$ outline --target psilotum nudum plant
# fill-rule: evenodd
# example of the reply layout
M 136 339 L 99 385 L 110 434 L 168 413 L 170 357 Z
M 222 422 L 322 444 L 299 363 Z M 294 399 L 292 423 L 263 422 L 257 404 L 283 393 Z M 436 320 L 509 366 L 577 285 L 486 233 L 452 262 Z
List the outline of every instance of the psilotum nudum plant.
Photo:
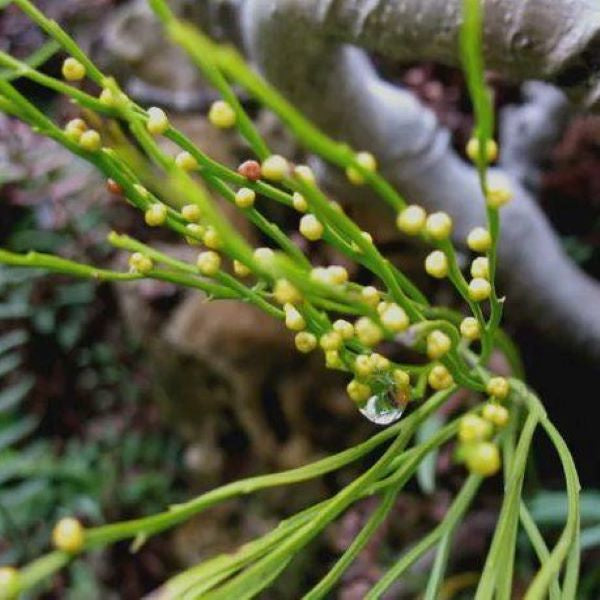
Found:
M 454 532 L 467 514 L 485 477 L 504 478 L 504 496 L 487 556 L 482 562 L 475 598 L 511 598 L 517 536 L 524 531 L 540 564 L 525 593 L 527 599 L 576 598 L 578 574 L 579 486 L 572 456 L 535 395 L 522 380 L 497 375 L 488 366 L 493 349 L 499 348 L 514 365 L 513 350 L 501 328 L 503 299 L 496 285 L 497 250 L 503 206 L 512 200 L 511 183 L 487 170 L 500 152 L 495 141 L 491 95 L 484 82 L 481 49 L 482 10 L 477 0 L 465 1 L 461 39 L 465 74 L 474 109 L 475 126 L 466 151 L 480 173 L 480 196 L 463 200 L 484 204 L 487 224 L 469 231 L 466 242 L 474 258 L 464 273 L 452 241 L 453 216 L 441 211 L 428 214 L 419 204 L 408 204 L 378 172 L 377 156 L 328 138 L 244 62 L 235 49 L 218 44 L 173 14 L 165 0 L 148 0 L 171 41 L 181 46 L 221 97 L 208 110 L 208 121 L 217 129 L 236 129 L 248 144 L 248 159 L 234 169 L 208 156 L 172 124 L 162 107 L 142 107 L 124 93 L 117 81 L 100 70 L 65 31 L 27 0 L 13 0 L 15 5 L 62 47 L 67 57 L 57 78 L 0 51 L 2 69 L 70 98 L 81 110 L 79 117 L 59 125 L 5 78 L 0 78 L 0 108 L 90 163 L 105 176 L 109 191 L 137 208 L 147 227 L 165 227 L 199 250 L 195 262 L 186 262 L 121 233 L 111 232 L 108 242 L 128 255 L 129 270 L 118 271 L 37 252 L 20 254 L 0 249 L 0 262 L 102 281 L 127 282 L 153 278 L 196 290 L 212 301 L 247 302 L 286 324 L 299 353 L 318 353 L 327 367 L 346 374 L 348 402 L 355 404 L 358 414 L 382 428 L 359 445 L 299 468 L 233 482 L 151 516 L 88 528 L 71 516 L 57 523 L 52 534 L 53 550 L 27 565 L 0 568 L 0 597 L 11 598 L 35 589 L 79 554 L 130 538 L 137 548 L 148 539 L 227 499 L 272 487 L 295 484 L 336 471 L 374 451 L 376 458 L 369 468 L 336 493 L 282 521 L 276 528 L 232 553 L 209 558 L 165 581 L 160 598 L 240 599 L 258 596 L 286 569 L 297 554 L 350 507 L 367 496 L 378 498 L 378 505 L 350 545 L 303 597 L 310 599 L 332 597 L 337 582 L 393 509 L 396 498 L 429 454 L 446 444 L 455 444 L 456 469 L 465 471 L 463 484 L 439 524 L 396 558 L 364 597 L 379 598 L 425 554 L 435 550 L 435 561 L 424 588 L 424 598 L 438 598 L 446 575 Z M 364 231 L 321 189 L 312 169 L 272 152 L 233 92 L 234 83 L 278 117 L 306 150 L 343 171 L 350 184 L 372 190 L 395 212 L 397 230 L 431 248 L 422 267 L 431 278 L 448 280 L 462 300 L 464 311 L 433 305 L 411 280 L 379 251 L 369 231 Z M 563 531 L 550 549 L 521 497 L 532 438 L 538 427 L 549 437 L 563 466 L 569 507 Z M 371 286 L 354 282 L 343 265 L 314 266 L 305 252 L 260 207 L 275 202 L 297 216 L 298 232 L 311 244 L 326 244 L 373 275 Z M 461 389 L 470 391 L 479 401 L 416 442 L 415 431 Z M 214 195 L 232 204 L 269 242 L 268 246 L 253 248 L 218 208 Z M 411 348 L 419 358 L 409 365 L 395 362 L 381 350 L 391 343 Z M 168 139 L 178 152 L 166 153 L 160 138 Z

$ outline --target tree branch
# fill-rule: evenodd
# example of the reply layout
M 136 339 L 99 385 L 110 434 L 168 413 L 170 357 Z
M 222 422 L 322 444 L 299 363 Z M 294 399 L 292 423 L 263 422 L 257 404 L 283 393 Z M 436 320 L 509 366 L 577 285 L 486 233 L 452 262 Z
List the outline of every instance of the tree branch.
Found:
M 423 204 L 427 209 L 447 210 L 455 219 L 455 238 L 462 243 L 471 227 L 484 223 L 483 202 L 475 171 L 451 150 L 448 132 L 440 127 L 433 114 L 410 94 L 379 79 L 363 50 L 344 44 L 349 41 L 402 60 L 423 59 L 456 62 L 460 2 L 456 0 L 372 1 L 344 0 L 247 0 L 242 9 L 242 26 L 248 50 L 270 81 L 306 114 L 330 134 L 377 155 L 384 175 L 411 201 Z M 515 201 L 503 210 L 503 230 L 500 248 L 501 277 L 511 302 L 540 328 L 561 339 L 568 340 L 594 357 L 600 357 L 600 286 L 573 265 L 562 250 L 560 242 L 530 194 L 514 179 Z M 547 3 L 540 0 L 507 1 L 486 3 L 486 40 L 488 64 L 512 77 L 555 76 L 586 56 L 600 31 L 600 7 L 584 0 Z M 575 93 L 572 85 L 570 95 L 590 99 L 595 91 Z M 361 202 L 373 202 L 360 188 Z M 345 195 L 358 192 L 345 189 Z

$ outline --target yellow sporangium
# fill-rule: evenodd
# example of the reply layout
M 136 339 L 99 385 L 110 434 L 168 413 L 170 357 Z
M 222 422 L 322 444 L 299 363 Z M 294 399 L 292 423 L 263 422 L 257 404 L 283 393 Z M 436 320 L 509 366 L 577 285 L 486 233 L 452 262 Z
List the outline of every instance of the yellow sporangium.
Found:
M 355 357 L 354 370 L 357 376 L 361 378 L 367 378 L 371 376 L 374 370 L 374 366 L 368 355 L 362 354 Z
M 233 127 L 235 125 L 237 118 L 235 111 L 229 103 L 223 100 L 218 100 L 213 102 L 208 113 L 208 119 L 211 124 L 218 128 L 225 129 Z
M 294 192 L 292 198 L 292 203 L 295 210 L 301 213 L 305 213 L 308 208 L 308 204 L 306 200 L 303 195 L 298 192 Z
M 308 353 L 314 350 L 317 346 L 318 341 L 315 335 L 306 331 L 302 331 L 297 333 L 295 337 L 295 345 L 298 351 L 302 353 Z
M 478 442 L 469 447 L 466 453 L 466 466 L 470 472 L 485 477 L 493 475 L 500 469 L 501 463 L 500 455 L 497 446 L 491 442 Z
M 289 304 L 297 304 L 302 300 L 302 296 L 296 287 L 286 279 L 278 279 L 275 283 L 273 293 L 275 299 L 280 305 Z
M 152 270 L 153 266 L 153 262 L 151 258 L 145 255 L 140 252 L 134 252 L 130 257 L 128 262 L 130 267 L 135 271 L 142 274 L 145 274 Z
M 348 395 L 354 402 L 358 404 L 362 404 L 368 400 L 371 395 L 371 389 L 369 385 L 361 382 L 354 379 L 347 384 L 347 391 Z
M 285 320 L 285 324 L 287 328 L 293 331 L 303 331 L 306 327 L 306 322 L 302 314 L 298 311 L 294 305 L 288 303 L 284 305 Z
M 383 338 L 383 333 L 380 327 L 368 317 L 360 317 L 355 324 L 355 332 L 360 342 L 367 346 L 371 347 L 377 345 Z
M 508 422 L 509 418 L 509 411 L 503 406 L 494 402 L 489 402 L 483 407 L 482 414 L 483 418 L 500 428 L 505 426 Z
M 410 324 L 409 317 L 402 307 L 394 303 L 387 303 L 380 313 L 381 321 L 385 328 L 394 333 L 400 333 L 406 330 Z
M 287 160 L 281 156 L 276 154 L 268 157 L 262 162 L 261 169 L 261 174 L 264 178 L 272 181 L 279 182 L 289 175 L 290 168 Z
M 472 341 L 479 339 L 480 335 L 480 327 L 479 323 L 476 318 L 472 317 L 465 317 L 460 324 L 460 332 L 463 338 Z
M 488 177 L 487 195 L 486 200 L 488 205 L 492 208 L 499 209 L 513 199 L 513 193 L 509 179 L 503 174 L 496 172 L 491 172 Z
M 476 257 L 472 262 L 470 270 L 471 276 L 474 278 L 480 278 L 484 279 L 489 280 L 489 262 L 487 257 Z
M 220 236 L 216 229 L 212 226 L 208 226 L 205 231 L 203 237 L 203 243 L 206 247 L 215 250 L 219 250 L 222 246 L 222 241 Z
M 201 215 L 201 211 L 199 207 L 195 204 L 187 204 L 182 207 L 180 212 L 184 219 L 190 222 L 196 222 L 200 219 Z
M 294 169 L 294 175 L 306 183 L 312 185 L 316 184 L 316 179 L 314 174 L 312 170 L 309 166 L 305 165 L 297 165 Z
M 235 201 L 236 205 L 240 208 L 246 209 L 251 207 L 254 205 L 256 197 L 254 190 L 246 187 L 241 187 L 235 194 Z
M 83 548 L 85 540 L 85 530 L 79 521 L 75 518 L 67 517 L 58 521 L 52 532 L 52 540 L 54 547 L 58 550 L 72 554 L 80 552 Z
M 87 129 L 87 125 L 83 119 L 79 118 L 76 118 L 71 120 L 65 125 L 64 132 L 71 140 L 75 142 L 79 142 L 81 136 Z
M 427 354 L 431 360 L 435 360 L 440 358 L 446 354 L 451 349 L 452 343 L 450 337 L 440 330 L 435 330 L 427 335 Z
M 489 282 L 485 279 L 481 278 L 473 278 L 469 283 L 468 290 L 468 294 L 471 299 L 478 302 L 486 299 L 490 297 L 491 291 L 491 286 Z
M 373 286 L 364 286 L 361 291 L 361 296 L 362 300 L 371 306 L 374 307 L 378 305 L 380 301 L 381 297 L 379 290 Z
M 441 211 L 430 214 L 427 218 L 425 225 L 425 231 L 433 240 L 440 241 L 447 239 L 452 231 L 453 225 L 451 217 L 446 212 Z
M 256 260 L 263 265 L 268 265 L 272 262 L 275 257 L 275 253 L 271 248 L 265 247 L 259 247 L 254 250 L 253 255 Z
M 146 123 L 146 127 L 149 133 L 153 135 L 159 135 L 164 133 L 169 127 L 169 120 L 164 110 L 158 107 L 152 107 L 147 110 L 148 115 L 148 119 Z
M 420 205 L 409 205 L 399 213 L 396 220 L 396 224 L 399 230 L 407 235 L 415 236 L 422 232 L 426 222 L 427 214 L 425 210 Z
M 449 388 L 454 384 L 454 380 L 451 374 L 444 365 L 435 365 L 428 374 L 428 382 L 431 388 L 438 391 Z
M 217 274 L 221 266 L 221 258 L 219 254 L 211 250 L 199 253 L 196 263 L 201 274 L 205 276 L 211 277 Z
M 487 252 L 490 248 L 492 243 L 492 239 L 489 231 L 482 227 L 476 227 L 470 231 L 467 237 L 467 244 L 470 249 L 475 252 L 482 253 Z
M 249 276 L 252 270 L 243 263 L 237 260 L 233 260 L 233 265 L 234 273 L 239 277 L 243 278 Z
M 332 326 L 334 331 L 335 331 L 341 336 L 343 340 L 349 340 L 353 338 L 355 333 L 353 324 L 346 320 L 343 319 L 339 319 L 334 322 Z
M 488 421 L 474 414 L 467 414 L 460 419 L 459 426 L 458 437 L 461 442 L 467 443 L 484 440 L 489 438 L 493 432 L 493 429 Z
M 468 142 L 466 148 L 466 154 L 472 162 L 476 163 L 479 159 L 480 143 L 478 138 L 472 137 Z M 488 162 L 493 162 L 497 160 L 498 156 L 498 146 L 494 139 L 488 139 L 486 142 L 485 154 Z
M 64 60 L 61 71 L 63 76 L 65 80 L 73 82 L 82 80 L 86 74 L 86 69 L 84 65 L 78 60 L 72 57 L 68 57 L 68 58 Z
M 323 224 L 319 221 L 315 215 L 311 214 L 306 214 L 300 219 L 299 230 L 304 237 L 310 241 L 317 241 L 322 237 L 324 230 Z
M 320 336 L 319 343 L 322 349 L 326 351 L 336 350 L 340 349 L 343 343 L 341 335 L 336 331 L 330 331 Z
M 102 140 L 100 135 L 97 130 L 92 129 L 88 129 L 90 130 L 83 131 L 80 136 L 78 141 L 80 147 L 87 151 L 92 152 L 96 152 L 101 148 L 102 144 Z
M 190 153 L 186 151 L 181 151 L 183 152 L 178 153 L 175 159 L 176 165 L 183 170 L 188 172 L 196 170 L 198 167 L 198 163 L 194 156 Z
M 507 379 L 503 377 L 499 376 L 495 376 L 488 381 L 486 385 L 486 389 L 487 393 L 496 398 L 500 399 L 504 399 L 508 396 L 510 389 L 509 383 Z
M 448 261 L 445 253 L 439 250 L 435 250 L 426 257 L 425 264 L 425 270 L 430 276 L 441 279 L 447 276 L 449 268 Z
M 355 157 L 356 163 L 369 172 L 375 172 L 377 169 L 377 162 L 374 156 L 368 152 L 359 152 Z M 362 173 L 356 168 L 351 166 L 346 169 L 346 176 L 351 183 L 355 185 L 360 185 L 364 183 L 365 179 Z
M 327 271 L 329 278 L 330 283 L 334 285 L 342 285 L 346 283 L 349 278 L 348 271 L 344 267 L 337 265 L 332 265 L 327 267 Z
M 167 216 L 167 207 L 163 204 L 159 203 L 155 203 L 145 211 L 144 218 L 147 225 L 153 227 L 159 226 L 165 223 Z

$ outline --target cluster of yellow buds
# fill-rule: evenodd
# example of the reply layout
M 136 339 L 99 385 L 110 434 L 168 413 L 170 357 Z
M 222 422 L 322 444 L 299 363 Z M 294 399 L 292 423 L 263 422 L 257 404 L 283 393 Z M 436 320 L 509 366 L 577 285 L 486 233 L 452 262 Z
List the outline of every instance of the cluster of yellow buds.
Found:
M 499 469 L 501 464 L 499 449 L 492 439 L 495 433 L 507 425 L 510 418 L 509 410 L 499 402 L 506 399 L 510 391 L 509 383 L 504 377 L 496 376 L 490 379 L 486 386 L 486 390 L 492 397 L 481 407 L 480 414 L 470 413 L 461 418 L 459 425 L 458 438 L 461 445 L 460 452 L 469 471 L 484 476 L 494 475 Z

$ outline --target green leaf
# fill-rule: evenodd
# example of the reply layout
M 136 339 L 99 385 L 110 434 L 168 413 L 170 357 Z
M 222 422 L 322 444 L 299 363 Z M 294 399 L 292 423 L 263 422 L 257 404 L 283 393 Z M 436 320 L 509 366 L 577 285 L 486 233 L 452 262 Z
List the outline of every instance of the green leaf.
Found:
M 22 359 L 21 354 L 14 352 L 0 359 L 0 377 L 2 377 L 12 372 L 12 371 L 20 366 Z
M 417 479 L 421 488 L 424 493 L 429 494 L 433 493 L 435 489 L 435 470 L 439 451 L 436 447 L 431 453 L 426 456 L 420 464 L 417 471 Z M 435 413 L 425 421 L 417 431 L 416 439 L 419 444 L 423 443 L 439 431 L 445 421 L 439 413 Z
M 26 396 L 33 387 L 35 379 L 33 376 L 27 376 L 19 382 L 1 391 L 0 392 L 0 412 L 4 412 L 15 408 Z
M 0 452 L 30 434 L 36 427 L 38 423 L 38 419 L 32 416 L 27 416 L 17 421 L 0 429 Z
M 16 329 L 1 336 L 0 337 L 0 354 L 19 346 L 26 342 L 28 338 L 28 334 L 26 330 L 22 329 Z

